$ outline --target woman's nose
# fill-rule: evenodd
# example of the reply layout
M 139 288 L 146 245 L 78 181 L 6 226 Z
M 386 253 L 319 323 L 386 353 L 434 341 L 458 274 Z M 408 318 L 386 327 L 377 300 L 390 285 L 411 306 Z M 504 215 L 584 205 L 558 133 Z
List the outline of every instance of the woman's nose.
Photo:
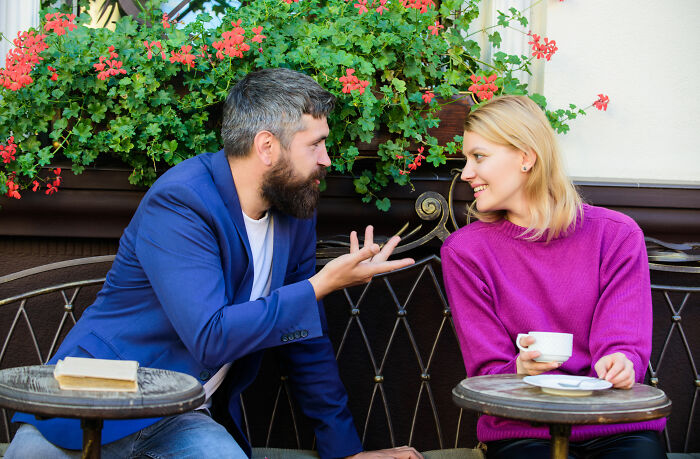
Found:
M 460 177 L 462 181 L 469 181 L 474 178 L 475 174 L 473 169 L 467 160 L 463 169 Z

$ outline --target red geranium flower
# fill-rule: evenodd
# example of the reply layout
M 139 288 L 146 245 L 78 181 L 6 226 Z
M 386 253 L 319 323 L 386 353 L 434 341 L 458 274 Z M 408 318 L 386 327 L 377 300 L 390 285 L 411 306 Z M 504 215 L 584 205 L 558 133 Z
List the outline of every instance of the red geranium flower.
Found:
M 360 80 L 354 75 L 355 69 L 351 68 L 346 70 L 346 75 L 339 78 L 339 81 L 344 85 L 342 89 L 342 93 L 349 93 L 354 90 L 358 90 L 360 94 L 364 93 L 365 89 L 369 84 L 369 80 Z
M 432 35 L 438 35 L 440 29 L 444 29 L 444 26 L 440 24 L 438 20 L 436 20 L 434 25 L 429 26 L 428 28 L 431 32 Z
M 593 104 L 593 106 L 602 111 L 606 111 L 609 101 L 609 97 L 606 95 L 602 94 L 598 94 L 598 100 L 596 100 Z

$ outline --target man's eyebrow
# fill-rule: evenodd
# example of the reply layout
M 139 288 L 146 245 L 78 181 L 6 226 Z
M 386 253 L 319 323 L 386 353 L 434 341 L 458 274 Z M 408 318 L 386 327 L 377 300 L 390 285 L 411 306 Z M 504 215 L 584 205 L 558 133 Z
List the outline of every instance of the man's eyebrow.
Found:
M 317 143 L 323 140 L 327 139 L 329 134 L 323 134 L 325 135 L 321 135 L 313 139 L 310 143 L 313 144 Z

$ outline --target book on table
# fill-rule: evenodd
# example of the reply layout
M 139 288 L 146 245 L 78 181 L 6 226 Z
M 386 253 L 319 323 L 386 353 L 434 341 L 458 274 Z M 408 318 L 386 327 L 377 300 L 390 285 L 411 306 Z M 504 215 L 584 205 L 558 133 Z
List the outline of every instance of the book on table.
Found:
M 60 389 L 98 391 L 126 391 L 133 392 L 138 390 L 137 371 L 139 365 L 137 361 L 125 360 L 113 360 L 77 357 L 66 357 L 56 363 L 54 371 L 54 377 L 58 382 Z

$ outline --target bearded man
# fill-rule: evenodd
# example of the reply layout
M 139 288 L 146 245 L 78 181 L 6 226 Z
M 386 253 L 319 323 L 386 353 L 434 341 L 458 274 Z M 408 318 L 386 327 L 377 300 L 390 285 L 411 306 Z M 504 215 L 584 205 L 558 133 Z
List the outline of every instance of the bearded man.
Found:
M 166 172 L 148 191 L 124 233 L 114 263 L 97 298 L 72 329 L 49 364 L 67 356 L 136 360 L 142 366 L 180 371 L 198 378 L 205 388 L 207 402 L 194 412 L 158 419 L 105 421 L 102 433 L 102 457 L 192 457 L 243 458 L 251 456 L 251 447 L 241 428 L 240 393 L 255 379 L 264 349 L 278 346 L 296 397 L 304 413 L 313 420 L 320 458 L 359 456 L 409 458 L 421 457 L 412 447 L 364 453 L 346 403 L 347 396 L 339 377 L 320 299 L 332 291 L 368 281 L 373 275 L 409 265 L 413 260 L 386 261 L 399 241 L 394 237 L 381 249 L 372 240 L 372 227 L 366 229 L 364 246 L 360 249 L 356 232 L 351 233 L 351 253 L 336 258 L 315 274 L 315 210 L 319 195 L 319 185 L 330 162 L 324 142 L 330 132 L 326 119 L 336 99 L 309 77 L 286 69 L 269 69 L 249 74 L 232 89 L 225 102 L 222 133 L 224 150 L 188 159 Z M 23 423 L 4 457 L 79 457 L 82 436 L 78 420 L 60 419 L 39 420 L 20 412 L 12 420 Z M 208 415 L 213 393 L 226 390 L 228 410 L 234 422 L 230 432 Z

